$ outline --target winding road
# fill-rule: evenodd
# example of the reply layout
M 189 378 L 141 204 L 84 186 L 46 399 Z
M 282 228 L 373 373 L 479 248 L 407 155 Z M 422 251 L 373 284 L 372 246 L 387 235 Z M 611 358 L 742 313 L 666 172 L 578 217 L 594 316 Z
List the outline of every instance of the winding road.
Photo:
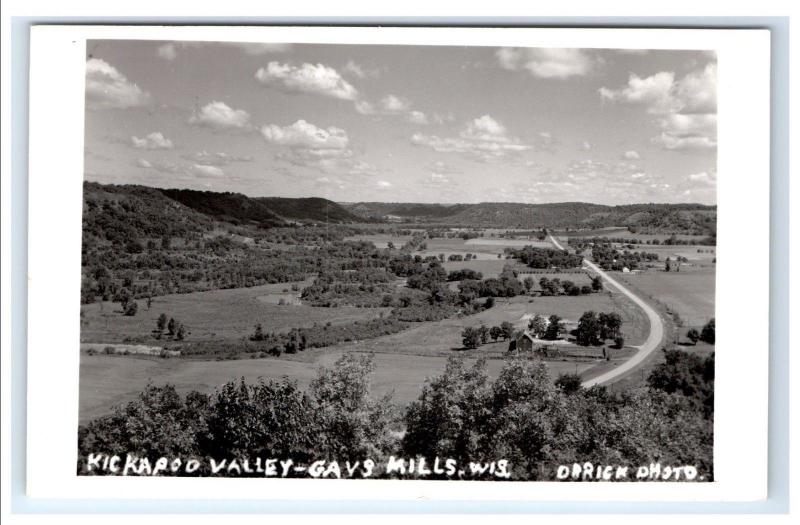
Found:
M 581 384 L 584 388 L 611 382 L 637 367 L 651 354 L 659 347 L 664 333 L 663 321 L 655 309 L 627 288 L 611 277 L 604 271 L 588 259 L 584 259 L 583 263 L 613 287 L 629 298 L 644 311 L 648 318 L 650 326 L 650 332 L 643 344 L 632 347 L 638 349 L 637 353 L 617 367 L 596 377 L 586 380 Z M 566 250 L 553 236 L 549 235 L 551 243 L 559 249 Z

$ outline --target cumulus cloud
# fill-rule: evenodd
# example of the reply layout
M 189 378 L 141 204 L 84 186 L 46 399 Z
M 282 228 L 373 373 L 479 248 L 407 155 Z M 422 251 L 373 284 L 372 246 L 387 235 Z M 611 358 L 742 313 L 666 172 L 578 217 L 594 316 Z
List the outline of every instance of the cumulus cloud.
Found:
M 186 166 L 184 166 L 170 162 L 164 161 L 151 161 L 143 158 L 135 159 L 134 165 L 139 168 L 153 170 L 162 173 L 176 175 L 183 174 L 187 174 L 188 170 Z
M 549 79 L 564 79 L 575 76 L 584 76 L 590 73 L 596 65 L 598 60 L 582 49 L 554 48 L 505 48 L 499 49 L 496 53 L 496 57 L 500 66 L 505 69 L 514 71 L 525 70 L 535 77 Z
M 198 176 L 207 177 L 215 177 L 215 178 L 224 176 L 224 171 L 220 168 L 216 166 L 197 164 L 193 164 L 190 168 L 191 172 Z
M 624 159 L 631 160 L 637 160 L 641 158 L 638 152 L 634 150 L 629 150 L 624 152 L 622 156 Z
M 430 121 L 428 117 L 424 112 L 414 109 L 412 103 L 408 100 L 397 95 L 389 94 L 382 98 L 376 104 L 363 99 L 356 100 L 353 105 L 358 113 L 364 115 L 393 116 L 404 116 L 407 121 L 413 124 L 422 125 L 427 125 Z
M 387 114 L 398 114 L 403 113 L 409 110 L 411 106 L 410 102 L 397 96 L 390 94 L 381 99 L 380 106 L 383 112 Z
M 691 182 L 704 184 L 707 185 L 712 186 L 716 184 L 716 173 L 703 171 L 698 173 L 688 175 L 687 180 Z
M 634 74 L 630 75 L 627 85 L 617 90 L 602 87 L 598 90 L 602 99 L 614 102 L 624 102 L 634 104 L 643 104 L 647 106 L 647 112 L 655 114 L 662 114 L 674 110 L 677 102 L 673 95 L 675 87 L 675 76 L 673 72 L 659 72 L 651 76 L 642 78 Z
M 515 137 L 509 135 L 504 125 L 488 115 L 484 115 L 467 123 L 457 137 L 445 137 L 416 133 L 411 138 L 411 142 L 416 145 L 428 147 L 438 152 L 451 153 L 458 153 L 477 161 L 486 162 L 501 161 L 532 148 L 528 145 L 523 144 Z
M 653 142 L 668 150 L 707 149 L 716 147 L 716 129 L 717 119 L 716 114 L 693 114 L 673 113 L 659 120 L 659 124 L 662 129 L 661 134 L 653 138 Z
M 653 142 L 668 150 L 699 149 L 707 149 L 716 147 L 716 117 L 717 65 L 712 62 L 701 70 L 692 72 L 677 80 L 674 73 L 663 71 L 645 78 L 632 74 L 629 78 L 627 85 L 618 89 L 600 88 L 599 93 L 603 101 L 643 105 L 648 113 L 657 116 L 657 122 L 661 129 L 661 134 L 653 138 Z
M 171 140 L 167 138 L 160 132 L 153 132 L 142 138 L 134 136 L 131 137 L 131 144 L 134 148 L 141 149 L 155 150 L 162 149 L 173 149 L 174 146 Z
M 376 183 L 378 187 L 383 188 L 391 188 L 392 186 L 393 185 L 389 182 L 384 180 L 380 180 Z
M 86 94 L 87 104 L 90 109 L 125 109 L 135 107 L 144 106 L 150 103 L 152 99 L 151 95 L 130 81 L 114 67 L 103 60 L 96 58 L 90 58 L 86 64 Z
M 315 64 L 305 63 L 299 66 L 272 61 L 268 63 L 266 67 L 259 68 L 254 77 L 262 84 L 279 88 L 288 92 L 296 92 L 320 95 L 343 100 L 355 100 L 359 92 L 339 74 L 334 68 L 321 64 Z
M 157 56 L 162 59 L 170 61 L 174 60 L 177 56 L 177 52 L 176 47 L 174 43 L 168 43 L 158 47 L 156 51 Z
M 237 162 L 253 162 L 253 156 L 241 156 L 233 155 L 222 152 L 209 152 L 205 150 L 200 151 L 189 155 L 185 155 L 184 158 L 198 164 L 214 166 L 225 166 Z
M 217 101 L 214 101 L 204 106 L 189 119 L 190 124 L 208 127 L 219 130 L 229 130 L 233 129 L 246 130 L 251 128 L 250 121 L 250 116 L 246 111 L 232 108 L 223 102 Z
M 379 171 L 373 166 L 356 158 L 354 153 L 349 147 L 349 138 L 345 130 L 335 127 L 322 128 L 303 120 L 299 120 L 289 126 L 267 125 L 262 127 L 261 131 L 262 135 L 267 142 L 288 148 L 288 152 L 282 152 L 277 155 L 278 159 L 297 166 L 312 168 L 323 172 L 357 176 L 372 175 Z
M 407 118 L 411 123 L 419 125 L 427 125 L 429 122 L 428 118 L 425 113 L 417 110 L 413 110 L 407 114 Z
M 195 163 L 187 165 L 179 164 L 168 161 L 163 161 L 155 160 L 151 161 L 143 158 L 139 158 L 134 161 L 134 165 L 139 168 L 150 170 L 165 174 L 174 175 L 179 179 L 188 178 L 219 178 L 225 175 L 223 170 L 216 166 Z
M 360 100 L 355 102 L 354 106 L 357 112 L 363 115 L 373 115 L 377 113 L 375 106 L 369 102 L 365 100 Z
M 342 128 L 332 127 L 325 129 L 316 126 L 301 119 L 289 126 L 282 127 L 274 124 L 263 126 L 261 131 L 266 141 L 279 145 L 299 148 L 323 150 L 337 149 L 341 150 L 348 146 L 349 140 L 347 133 Z

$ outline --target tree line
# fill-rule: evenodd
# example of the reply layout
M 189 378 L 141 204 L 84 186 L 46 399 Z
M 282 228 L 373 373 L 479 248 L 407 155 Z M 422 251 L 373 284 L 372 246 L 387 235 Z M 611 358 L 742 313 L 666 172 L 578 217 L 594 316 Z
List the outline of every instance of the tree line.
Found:
M 574 377 L 551 378 L 543 362 L 519 357 L 508 359 L 496 380 L 489 380 L 484 359 L 469 367 L 462 358 L 449 358 L 443 372 L 428 380 L 416 400 L 404 409 L 394 404 L 390 395 L 374 398 L 368 381 L 375 364 L 370 356 L 343 355 L 332 368 L 322 369 L 304 392 L 291 380 L 231 381 L 209 394 L 194 391 L 181 396 L 172 385 L 149 385 L 135 400 L 115 407 L 111 413 L 79 427 L 77 474 L 86 474 L 86 459 L 90 453 L 133 454 L 155 461 L 160 456 L 204 459 L 268 457 L 292 458 L 297 464 L 322 459 L 344 462 L 373 458 L 380 466 L 390 455 L 419 458 L 448 457 L 462 463 L 509 459 L 512 480 L 554 480 L 557 466 L 591 459 L 593 463 L 643 465 L 658 462 L 671 465 L 694 465 L 707 481 L 713 480 L 713 413 L 714 357 L 703 358 L 677 350 L 665 352 L 665 362 L 655 367 L 644 388 L 616 394 L 601 386 L 584 389 Z M 205 460 L 194 476 L 212 475 Z M 375 477 L 392 477 L 378 470 Z M 222 471 L 216 475 L 245 475 Z

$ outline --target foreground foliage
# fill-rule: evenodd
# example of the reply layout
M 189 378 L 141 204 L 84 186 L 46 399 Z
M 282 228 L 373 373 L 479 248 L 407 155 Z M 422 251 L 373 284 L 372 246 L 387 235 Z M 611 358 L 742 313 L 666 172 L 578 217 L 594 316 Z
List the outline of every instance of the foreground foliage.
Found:
M 617 395 L 602 387 L 582 388 L 577 378 L 560 378 L 554 383 L 542 361 L 522 358 L 509 358 L 496 381 L 489 381 L 483 359 L 468 367 L 463 358 L 450 358 L 443 373 L 427 382 L 419 397 L 401 415 L 388 395 L 377 401 L 370 396 L 369 375 L 374 366 L 371 356 L 342 356 L 331 369 L 322 369 L 305 393 L 289 380 L 260 382 L 254 385 L 232 380 L 210 395 L 194 392 L 181 396 L 173 386 L 148 386 L 136 400 L 116 408 L 111 415 L 96 419 L 79 429 L 79 473 L 83 474 L 82 463 L 90 453 L 133 454 L 154 460 L 162 456 L 216 458 L 291 457 L 296 463 L 324 459 L 340 461 L 372 459 L 379 464 L 389 456 L 453 458 L 460 463 L 509 459 L 515 480 L 552 480 L 557 466 L 587 461 L 597 464 L 644 465 L 654 462 L 676 465 L 694 465 L 707 481 L 713 478 L 713 355 L 704 360 L 682 351 L 667 351 L 665 362 L 654 370 L 649 380 L 649 388 Z M 194 475 L 210 475 L 203 468 Z

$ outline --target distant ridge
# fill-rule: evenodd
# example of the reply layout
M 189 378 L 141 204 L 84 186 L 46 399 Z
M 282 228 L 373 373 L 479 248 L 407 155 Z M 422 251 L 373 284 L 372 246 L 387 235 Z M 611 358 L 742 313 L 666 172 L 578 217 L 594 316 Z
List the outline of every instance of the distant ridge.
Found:
M 644 230 L 677 233 L 694 233 L 707 235 L 716 233 L 716 206 L 689 203 L 685 204 L 636 204 L 612 206 L 578 202 L 535 204 L 511 203 L 485 203 L 444 205 L 439 204 L 363 202 L 341 204 L 356 215 L 374 220 L 393 220 L 407 222 L 431 222 L 472 227 L 527 228 L 570 228 L 575 229 L 616 227 L 633 227 Z
M 98 227 L 111 228 L 100 212 L 115 215 L 114 228 L 121 234 L 126 228 L 135 228 L 143 234 L 153 235 L 160 231 L 177 228 L 201 231 L 214 221 L 268 228 L 297 224 L 387 222 L 433 224 L 467 227 L 593 229 L 615 227 L 630 227 L 640 232 L 683 233 L 716 235 L 716 206 L 696 204 L 638 204 L 611 206 L 579 202 L 536 204 L 508 203 L 448 204 L 370 202 L 338 203 L 323 198 L 249 197 L 241 193 L 155 188 L 139 185 L 117 185 L 86 182 L 84 186 L 84 202 L 90 221 L 98 221 Z M 104 202 L 113 203 L 113 207 L 103 206 Z

